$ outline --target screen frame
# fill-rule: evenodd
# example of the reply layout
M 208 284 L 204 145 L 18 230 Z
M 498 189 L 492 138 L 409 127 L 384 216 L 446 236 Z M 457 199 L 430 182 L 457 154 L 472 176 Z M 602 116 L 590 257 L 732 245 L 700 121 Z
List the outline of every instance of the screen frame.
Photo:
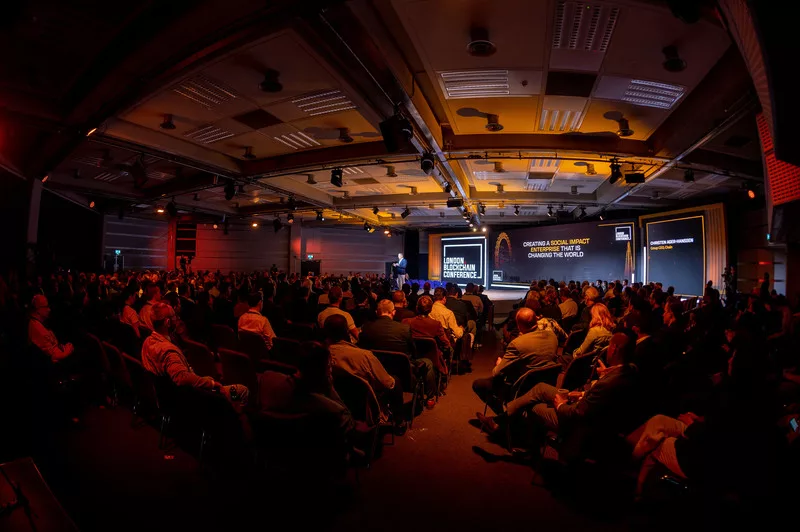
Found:
M 452 280 L 446 280 L 444 274 L 444 263 L 446 256 L 446 247 L 464 247 L 477 245 L 481 247 L 481 260 L 482 286 L 489 288 L 488 279 L 488 241 L 486 235 L 476 235 L 474 236 L 443 236 L 441 239 L 441 271 L 440 278 L 442 282 L 455 282 Z M 448 242 L 455 241 L 463 241 L 466 240 L 471 240 L 476 241 L 473 244 L 465 243 L 448 244 Z M 465 287 L 468 282 L 476 282 L 468 279 L 466 283 L 456 282 L 459 287 Z
M 697 218 L 701 218 L 701 229 L 703 262 L 702 283 L 699 293 L 695 294 L 680 294 L 676 293 L 675 295 L 681 297 L 702 297 L 705 291 L 706 281 L 707 263 L 705 215 L 701 213 L 695 215 L 672 218 L 668 218 L 652 221 L 645 221 L 644 272 L 644 282 L 645 284 L 650 282 L 649 276 L 650 272 L 649 261 L 650 263 L 650 249 L 649 226 L 657 224 L 680 221 Z M 662 282 L 660 279 L 653 282 Z

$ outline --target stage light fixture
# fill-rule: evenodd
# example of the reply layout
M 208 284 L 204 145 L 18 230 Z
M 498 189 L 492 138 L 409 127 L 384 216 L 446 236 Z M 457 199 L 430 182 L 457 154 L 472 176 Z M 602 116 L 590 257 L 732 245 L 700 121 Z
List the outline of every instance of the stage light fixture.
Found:
M 582 219 L 586 217 L 586 211 L 585 207 L 581 206 L 580 209 L 580 213 L 578 217 L 578 219 Z
M 752 186 L 746 185 L 746 193 L 748 198 L 752 200 L 756 198 L 756 192 L 754 188 Z
M 312 185 L 316 185 L 317 183 L 313 174 L 307 174 L 307 184 Z
M 330 183 L 335 186 L 341 188 L 343 185 L 343 170 L 340 168 L 336 168 L 331 170 Z
M 409 186 L 410 189 L 409 194 L 412 195 L 417 195 L 418 193 L 418 187 L 414 186 Z
M 224 196 L 227 201 L 231 201 L 236 194 L 236 187 L 233 181 L 229 180 L 225 183 L 224 189 Z
M 95 201 L 90 201 L 89 204 L 89 208 L 92 209 L 95 207 Z
M 156 208 L 156 213 L 158 214 L 162 214 L 166 211 L 165 210 L 164 208 L 159 206 L 159 207 Z
M 402 211 L 401 216 L 401 218 L 404 219 L 408 217 L 411 213 L 411 212 L 408 206 Z
M 599 217 L 600 221 L 604 221 L 605 218 L 603 214 L 600 214 Z
M 41 180 L 42 184 L 46 183 L 49 179 L 49 175 L 45 175 Z
M 481 231 L 485 233 L 487 232 L 487 226 L 486 228 L 485 226 L 481 228 Z
M 617 135 L 623 138 L 632 136 L 635 132 L 630 128 L 628 119 L 623 118 L 617 119 L 619 130 L 618 128 Z
M 217 223 L 213 223 L 212 225 L 212 229 L 217 230 L 219 226 L 218 225 Z
M 391 165 L 387 165 L 389 166 L 386 166 L 386 172 L 385 177 L 397 177 L 395 166 Z
M 552 204 L 548 206 L 547 216 L 552 218 L 554 216 Z
M 257 222 L 252 222 L 251 226 L 254 228 L 258 228 L 259 227 L 259 223 Z
M 384 229 L 384 234 L 388 236 L 390 236 L 391 232 L 389 229 Z
M 686 69 L 687 63 L 680 56 L 677 47 L 673 45 L 663 47 L 662 52 L 665 56 L 665 60 L 662 64 L 665 69 L 669 72 L 680 72 Z
M 166 210 L 169 216 L 174 218 L 178 215 L 178 211 L 176 203 L 175 202 L 173 198 L 166 206 Z
M 477 232 L 477 228 L 476 227 L 472 227 L 472 232 Z
M 165 130 L 172 130 L 177 129 L 173 121 L 173 114 L 166 114 L 163 116 L 163 120 L 159 127 Z
M 319 210 L 320 211 L 316 211 L 316 221 L 325 221 L 324 214 L 323 216 L 323 211 Z
M 290 211 L 296 211 L 297 207 L 295 198 L 291 196 L 290 196 L 287 201 L 287 206 Z
M 259 87 L 261 91 L 271 93 L 276 93 L 282 91 L 283 87 L 279 80 L 280 73 L 276 70 L 272 69 L 267 69 L 264 75 L 264 79 L 260 82 Z
M 386 232 L 386 236 L 389 238 L 393 237 L 392 236 L 392 234 L 390 230 L 387 234 Z
M 499 116 L 496 114 L 486 114 L 487 121 L 487 125 L 486 123 L 485 129 L 490 132 L 496 132 L 503 131 L 504 127 L 499 121 Z
M 500 211 L 499 214 L 500 217 L 504 217 L 505 216 L 505 212 L 504 211 Z
M 690 182 L 694 182 L 695 181 L 695 177 L 693 169 L 689 168 L 684 171 L 684 181 L 688 183 Z
M 611 173 L 610 174 L 609 183 L 613 185 L 622 177 L 621 166 L 615 158 L 611 163 L 610 166 Z
M 488 57 L 492 55 L 497 51 L 497 47 L 489 38 L 488 28 L 475 26 L 470 31 L 470 40 L 467 46 L 467 53 L 474 57 Z
M 144 162 L 144 155 L 140 153 L 140 155 L 132 166 L 130 166 L 127 172 L 134 180 L 134 187 L 138 189 L 142 188 L 146 184 L 149 179 Z
M 379 208 L 376 206 L 374 206 L 372 211 L 373 213 L 373 214 L 377 216 L 379 212 Z
M 592 176 L 597 174 L 594 163 L 587 163 L 586 166 L 586 175 L 588 175 Z
M 245 151 L 242 158 L 250 160 L 256 159 L 256 156 L 253 152 L 253 147 L 251 146 L 246 146 L 244 149 Z
M 486 213 L 486 209 L 485 205 L 481 203 L 480 205 L 479 203 L 479 214 L 481 215 L 485 215 Z
M 414 133 L 412 124 L 409 120 L 397 112 L 393 116 L 380 123 L 379 126 L 386 149 L 388 153 L 395 153 L 409 146 Z
M 434 157 L 430 152 L 426 152 L 422 154 L 420 161 L 420 166 L 423 171 L 426 175 L 430 175 L 433 170 L 435 166 L 435 162 Z
M 371 226 L 368 222 L 365 222 L 363 227 L 365 231 L 371 234 L 372 233 L 375 231 L 375 228 Z
M 504 194 L 504 185 L 499 183 L 497 184 L 496 185 L 496 189 L 495 193 L 500 194 Z
M 520 214 L 520 209 L 518 205 L 515 205 L 514 210 L 514 214 L 515 216 L 519 216 Z
M 287 223 L 289 224 L 293 224 L 294 222 L 294 216 L 291 212 L 287 214 Z
M 572 185 L 571 187 L 570 194 L 573 195 L 578 195 L 578 186 L 576 185 Z
M 444 192 L 448 194 L 450 194 L 452 190 L 452 187 L 450 183 L 449 182 L 445 184 L 444 188 Z

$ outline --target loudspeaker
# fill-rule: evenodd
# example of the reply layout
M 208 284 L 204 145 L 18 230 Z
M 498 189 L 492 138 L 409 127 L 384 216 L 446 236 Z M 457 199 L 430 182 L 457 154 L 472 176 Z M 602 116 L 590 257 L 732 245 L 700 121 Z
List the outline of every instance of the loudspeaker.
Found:
M 645 182 L 645 177 L 643 173 L 625 173 L 625 180 L 627 184 L 640 184 Z
M 460 198 L 450 198 L 448 199 L 447 200 L 447 207 L 451 208 L 454 207 L 458 208 L 463 206 L 463 200 Z
M 399 114 L 393 116 L 379 124 L 381 132 L 386 148 L 389 153 L 395 153 L 399 151 L 404 150 L 411 146 L 410 142 L 413 137 L 413 128 L 409 120 Z

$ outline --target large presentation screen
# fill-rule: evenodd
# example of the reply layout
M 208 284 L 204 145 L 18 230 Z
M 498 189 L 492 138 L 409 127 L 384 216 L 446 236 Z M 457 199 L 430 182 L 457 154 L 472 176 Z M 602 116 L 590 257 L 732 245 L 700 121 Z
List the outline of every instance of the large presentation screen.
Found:
M 704 218 L 701 214 L 691 216 L 645 222 L 646 253 L 646 274 L 648 282 L 661 282 L 665 289 L 669 286 L 675 286 L 675 294 L 693 296 L 704 294 L 705 257 Z
M 488 282 L 486 271 L 486 237 L 478 236 L 474 237 L 442 237 L 442 268 L 441 281 L 446 282 L 452 282 L 463 286 L 470 282 L 486 286 Z
M 519 283 L 529 283 L 536 280 L 577 281 L 602 279 L 609 281 L 625 279 L 632 280 L 635 266 L 635 233 L 633 220 L 612 223 L 592 222 L 511 229 L 498 234 L 495 240 L 492 276 L 492 286 Z

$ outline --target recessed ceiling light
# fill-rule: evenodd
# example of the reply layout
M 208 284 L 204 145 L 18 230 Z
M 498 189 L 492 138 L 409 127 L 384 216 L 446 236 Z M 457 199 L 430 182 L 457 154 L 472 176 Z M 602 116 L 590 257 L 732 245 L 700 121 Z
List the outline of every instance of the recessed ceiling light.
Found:
M 274 93 L 282 91 L 283 87 L 279 80 L 280 73 L 276 70 L 272 69 L 269 69 L 265 72 L 263 81 L 259 85 L 259 87 L 263 92 Z
M 243 153 L 243 158 L 250 160 L 256 159 L 252 146 L 248 146 L 244 148 L 245 150 L 244 155 Z
M 163 116 L 163 120 L 159 127 L 165 130 L 172 130 L 177 129 L 173 121 L 173 114 L 166 114 Z

